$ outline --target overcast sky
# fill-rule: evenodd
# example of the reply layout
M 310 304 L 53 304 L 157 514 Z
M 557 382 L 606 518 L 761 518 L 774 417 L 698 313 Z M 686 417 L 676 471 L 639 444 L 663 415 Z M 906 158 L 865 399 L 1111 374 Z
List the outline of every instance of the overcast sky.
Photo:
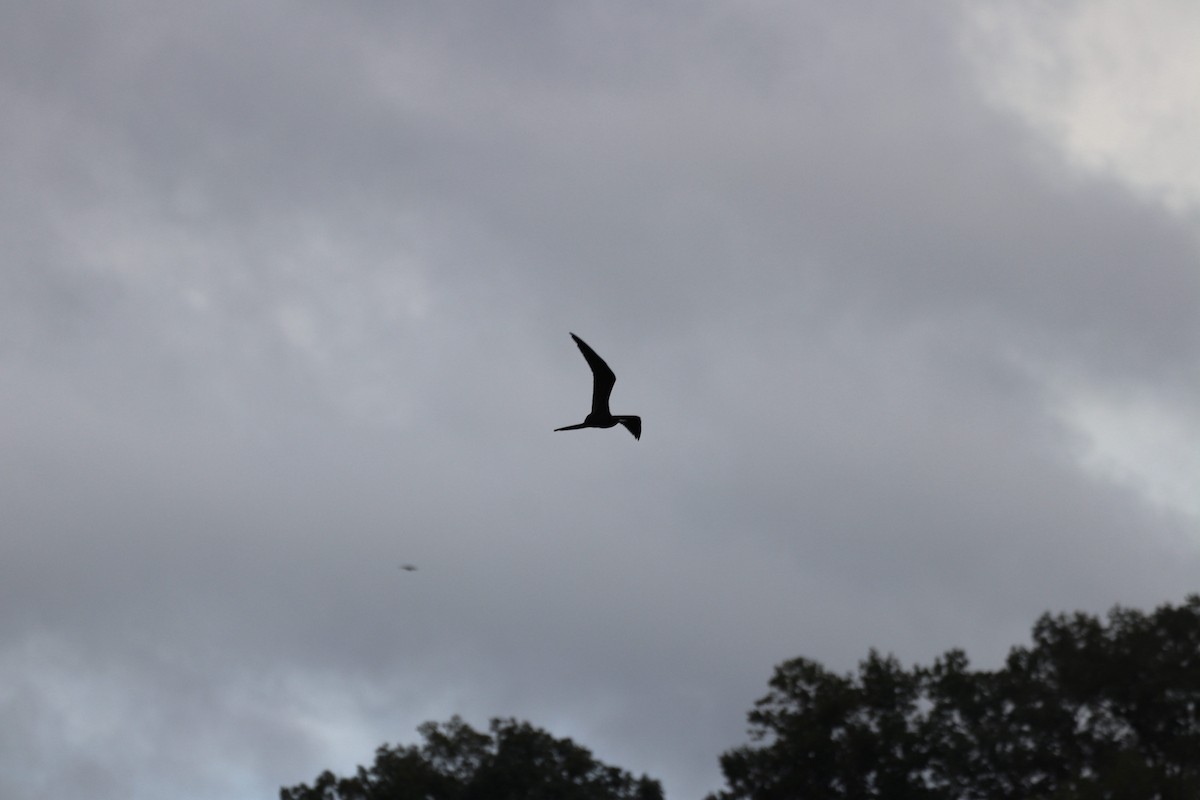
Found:
M 670 800 L 696 798 L 721 786 L 718 754 L 745 741 L 745 717 L 778 662 L 801 654 L 846 671 L 873 646 L 912 664 L 962 646 L 978 667 L 996 666 L 1041 612 L 1179 603 L 1200 581 L 1200 101 L 1200 11 L 1193 2 L 947 3 L 640 2 L 506 3 L 128 2 L 4 3 L 0 67 L 0 797 L 159 800 L 265 799 L 328 768 L 345 775 L 383 743 L 414 743 L 419 722 L 513 716 L 579 742 L 607 762 L 663 780 Z M 618 374 L 612 410 L 644 417 L 641 442 L 621 428 L 554 433 L 587 413 L 591 378 L 569 331 L 586 339 Z

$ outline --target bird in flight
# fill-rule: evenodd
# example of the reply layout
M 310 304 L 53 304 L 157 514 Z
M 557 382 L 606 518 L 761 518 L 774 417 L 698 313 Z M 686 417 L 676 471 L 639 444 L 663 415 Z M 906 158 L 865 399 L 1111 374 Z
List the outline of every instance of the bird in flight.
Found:
M 619 423 L 627 428 L 640 441 L 641 417 L 631 415 L 613 415 L 609 409 L 609 399 L 616 380 L 615 375 L 600 356 L 579 337 L 570 333 L 593 372 L 593 394 L 591 411 L 582 423 L 555 429 L 557 431 L 570 430 L 590 427 L 609 428 Z
M 409 572 L 413 572 L 417 570 L 416 566 L 412 564 L 407 563 L 399 566 L 401 570 Z

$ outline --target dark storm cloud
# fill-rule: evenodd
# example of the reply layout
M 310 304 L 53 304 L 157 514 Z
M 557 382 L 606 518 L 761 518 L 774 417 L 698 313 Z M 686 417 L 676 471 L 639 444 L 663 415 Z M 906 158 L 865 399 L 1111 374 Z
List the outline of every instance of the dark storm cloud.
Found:
M 718 751 L 739 742 L 744 714 L 777 661 L 802 653 L 844 669 L 872 645 L 922 660 L 955 645 L 995 662 L 1042 610 L 1170 600 L 1190 586 L 1196 554 L 1177 545 L 1189 522 L 1148 509 L 1137 495 L 1081 471 L 1079 433 L 1063 422 L 1048 375 L 1170 394 L 1196 355 L 1196 261 L 1191 231 L 1112 185 L 1069 171 L 1026 131 L 985 105 L 955 46 L 957 19 L 943 10 L 644 4 L 481 8 L 376 4 L 167 7 L 129 3 L 101 11 L 56 4 L 23 8 L 2 34 L 3 96 L 16 111 L 3 126 L 3 232 L 12 265 L 2 274 L 4 558 L 0 563 L 0 669 L 16 688 L 0 696 L 9 728 L 0 794 L 195 798 L 267 794 L 329 768 L 346 772 L 384 741 L 410 741 L 420 720 L 512 714 L 577 739 L 608 761 L 663 777 L 673 798 L 716 788 Z M 568 331 L 585 337 L 619 374 L 612 408 L 646 418 L 643 441 L 602 431 L 550 432 L 575 420 L 591 382 Z

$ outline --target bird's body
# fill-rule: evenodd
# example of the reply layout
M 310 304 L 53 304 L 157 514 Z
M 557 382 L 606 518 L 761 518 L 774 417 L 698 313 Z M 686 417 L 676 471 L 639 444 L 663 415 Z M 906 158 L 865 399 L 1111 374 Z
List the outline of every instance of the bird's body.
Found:
M 640 441 L 641 417 L 632 415 L 613 415 L 609 409 L 609 399 L 616 380 L 615 375 L 603 360 L 581 339 L 571 332 L 572 337 L 592 370 L 594 382 L 593 389 L 592 409 L 583 422 L 578 424 L 555 429 L 556 431 L 571 430 L 591 427 L 600 428 L 609 428 L 619 424 L 624 426 Z

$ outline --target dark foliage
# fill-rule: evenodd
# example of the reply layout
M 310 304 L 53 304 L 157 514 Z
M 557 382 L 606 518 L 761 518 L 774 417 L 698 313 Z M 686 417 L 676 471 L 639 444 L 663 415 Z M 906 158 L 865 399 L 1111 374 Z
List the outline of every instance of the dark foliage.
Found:
M 597 762 L 588 750 L 567 739 L 557 739 L 542 730 L 514 720 L 492 720 L 489 734 L 474 730 L 456 716 L 446 724 L 424 723 L 419 729 L 425 744 L 378 748 L 372 768 L 359 767 L 354 777 L 338 778 L 326 770 L 313 784 L 281 789 L 280 800 L 663 800 L 661 784 L 647 777 L 634 778 L 630 773 Z
M 770 691 L 749 715 L 751 744 L 725 753 L 720 760 L 728 787 L 709 800 L 807 800 L 884 798 L 903 800 L 1193 800 L 1200 797 L 1200 595 L 1192 595 L 1181 607 L 1163 606 L 1150 615 L 1116 607 L 1105 621 L 1086 614 L 1043 616 L 1034 626 L 1032 647 L 1015 647 L 1000 670 L 971 671 L 965 653 L 951 650 L 929 666 L 905 671 L 895 659 L 871 652 L 855 674 L 840 676 L 803 657 L 779 665 L 769 683 Z

